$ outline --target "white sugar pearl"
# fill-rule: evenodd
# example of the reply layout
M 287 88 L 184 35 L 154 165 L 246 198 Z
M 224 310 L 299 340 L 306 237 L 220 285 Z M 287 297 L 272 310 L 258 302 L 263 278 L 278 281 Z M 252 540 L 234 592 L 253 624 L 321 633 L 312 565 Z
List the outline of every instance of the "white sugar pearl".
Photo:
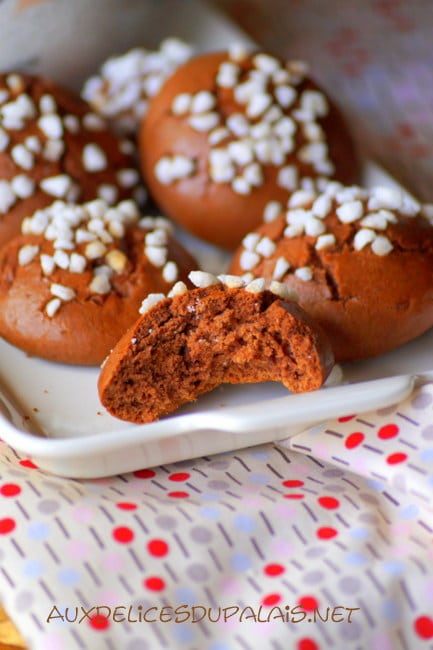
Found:
M 312 203 L 315 200 L 316 193 L 301 189 L 294 192 L 289 199 L 288 203 L 288 207 L 293 208 L 298 207 L 302 207 Z
M 201 271 L 191 271 L 188 276 L 192 283 L 197 287 L 202 288 L 218 284 L 218 280 L 216 276 L 210 273 L 205 272 Z
M 174 285 L 170 291 L 166 296 L 170 298 L 187 293 L 188 290 L 187 287 L 183 281 L 179 281 L 174 284 Z
M 163 268 L 162 274 L 165 281 L 171 284 L 177 280 L 178 276 L 178 268 L 176 263 L 172 261 L 168 261 Z
M 151 293 L 143 300 L 138 312 L 143 315 L 146 313 L 161 301 L 165 300 L 166 296 L 162 293 Z
M 298 224 L 292 224 L 287 226 L 284 231 L 284 236 L 287 238 L 294 238 L 300 236 L 304 233 L 304 225 L 300 223 L 296 223 Z
M 243 271 L 249 271 L 253 269 L 259 263 L 261 258 L 258 254 L 248 250 L 244 250 L 240 256 L 239 262 L 240 266 Z
M 162 267 L 166 264 L 167 260 L 167 249 L 162 247 L 156 246 L 145 246 L 145 254 L 150 263 L 154 266 L 158 268 Z
M 56 250 L 53 256 L 53 259 L 56 265 L 64 270 L 68 269 L 69 267 L 69 256 L 65 251 L 61 250 Z
M 365 228 L 361 228 L 355 235 L 353 242 L 354 248 L 358 251 L 363 249 L 367 245 L 374 241 L 376 237 L 376 233 L 372 230 Z
M 385 256 L 389 254 L 392 250 L 393 246 L 389 239 L 385 236 L 378 235 L 374 240 L 371 246 L 372 250 L 376 255 L 381 256 Z
M 315 249 L 318 250 L 322 250 L 330 247 L 334 245 L 336 242 L 335 236 L 331 233 L 326 233 L 328 234 L 321 234 L 318 238 L 315 245 Z
M 22 266 L 31 263 L 36 256 L 39 252 L 39 246 L 27 244 L 20 248 L 18 254 L 18 264 Z
M 251 163 L 244 168 L 243 175 L 246 181 L 252 186 L 257 187 L 263 184 L 263 175 L 261 166 L 257 163 Z
M 276 98 L 278 102 L 283 108 L 287 108 L 293 104 L 297 97 L 297 92 L 293 87 L 286 85 L 281 85 L 276 88 L 274 92 Z
M 163 229 L 156 229 L 146 234 L 145 238 L 145 242 L 146 246 L 166 246 L 167 242 L 168 242 L 167 231 Z
M 86 171 L 91 172 L 97 172 L 105 170 L 107 167 L 107 157 L 105 153 L 102 148 L 98 145 L 93 143 L 89 143 L 83 148 L 82 159 L 83 165 Z
M 260 235 L 257 233 L 249 233 L 244 237 L 242 241 L 242 245 L 246 250 L 253 251 L 255 250 L 257 245 L 260 240 Z
M 261 293 L 265 290 L 266 286 L 266 283 L 264 278 L 256 278 L 246 285 L 245 290 L 250 293 Z
M 55 101 L 53 96 L 48 94 L 44 94 L 46 95 L 42 95 L 39 101 L 39 106 L 40 112 L 45 114 L 48 113 L 55 113 L 57 110 L 57 105 Z
M 281 280 L 290 268 L 290 264 L 283 256 L 277 259 L 272 276 L 273 280 Z
M 11 151 L 11 156 L 15 164 L 20 167 L 26 170 L 32 169 L 34 165 L 34 157 L 32 152 L 31 152 L 23 145 L 18 144 L 13 147 Z
M 60 299 L 64 301 L 71 301 L 76 295 L 75 291 L 71 288 L 57 283 L 52 283 L 50 286 L 50 290 L 51 294 Z
M 48 139 L 58 139 L 62 137 L 63 133 L 63 124 L 61 118 L 56 114 L 52 113 L 48 113 L 43 115 L 38 119 L 37 124 L 39 128 L 44 134 Z
M 16 197 L 13 191 L 11 186 L 8 182 L 4 180 L 0 180 L 0 213 L 6 213 L 10 208 L 16 201 Z
M 161 184 L 166 185 L 172 183 L 174 179 L 172 173 L 171 158 L 164 156 L 159 159 L 155 165 L 154 169 L 154 173 L 156 178 Z
M 242 278 L 238 276 L 226 274 L 219 274 L 218 278 L 222 284 L 223 284 L 229 288 L 239 288 L 244 286 L 244 282 Z
M 34 180 L 27 176 L 23 174 L 14 177 L 11 181 L 11 187 L 16 196 L 20 198 L 27 198 L 32 196 L 35 190 L 35 184 Z
M 360 219 L 364 213 L 363 205 L 361 201 L 351 201 L 342 204 L 336 211 L 337 216 L 342 223 L 351 223 Z
M 217 113 L 207 112 L 209 113 L 202 113 L 189 117 L 188 120 L 189 125 L 195 130 L 201 132 L 211 131 L 213 129 L 219 124 L 220 120 L 219 114 Z
M 265 93 L 260 93 L 254 95 L 248 103 L 246 110 L 246 115 L 250 118 L 254 118 L 258 117 L 265 112 L 272 102 L 272 98 L 269 94 Z
M 304 226 L 305 232 L 307 236 L 317 237 L 325 232 L 326 228 L 324 222 L 314 217 L 310 217 L 312 218 L 307 219 Z
M 313 276 L 313 275 L 312 271 L 310 267 L 301 267 L 297 269 L 296 268 L 295 274 L 300 280 L 305 281 L 311 281 Z
M 96 259 L 103 256 L 106 252 L 106 246 L 102 242 L 98 241 L 92 241 L 87 244 L 85 251 L 85 255 L 87 259 Z
M 273 221 L 280 215 L 283 210 L 283 206 L 280 202 L 276 201 L 271 201 L 266 204 L 263 215 L 263 221 L 266 223 Z
M 263 53 L 256 54 L 253 59 L 253 62 L 256 68 L 270 75 L 276 71 L 281 68 L 281 64 L 278 59 L 270 55 Z
M 73 273 L 81 273 L 85 270 L 86 266 L 86 259 L 83 255 L 73 252 L 70 257 L 69 270 Z
M 314 202 L 311 209 L 314 216 L 320 219 L 324 219 L 328 215 L 331 210 L 332 206 L 332 201 L 330 197 L 326 195 L 320 195 Z
M 384 215 L 382 215 L 379 213 L 370 213 L 365 216 L 360 222 L 363 227 L 370 228 L 374 230 L 384 230 L 388 227 L 388 222 Z
M 279 297 L 284 300 L 289 300 L 297 302 L 298 300 L 298 295 L 295 290 L 292 289 L 283 283 L 274 280 L 270 283 L 269 290 L 275 295 Z
M 291 165 L 282 168 L 279 170 L 277 178 L 277 184 L 281 187 L 290 191 L 296 189 L 298 182 L 299 174 L 298 170 L 295 166 Z
M 71 177 L 65 174 L 59 174 L 61 175 L 45 178 L 40 181 L 40 186 L 42 190 L 46 193 L 59 198 L 64 198 L 71 186 L 72 182 Z
M 7 147 L 9 143 L 10 139 L 8 135 L 4 129 L 0 127 L 0 151 L 4 151 Z
M 209 111 L 215 107 L 216 102 L 216 98 L 214 94 L 209 91 L 201 91 L 193 96 L 190 109 L 192 113 L 197 114 L 205 113 Z
M 243 114 L 239 113 L 234 113 L 229 116 L 226 120 L 226 125 L 229 130 L 235 135 L 239 137 L 246 136 L 249 132 L 250 125 L 248 121 Z
M 236 85 L 240 70 L 239 66 L 234 63 L 230 62 L 224 62 L 220 64 L 217 75 L 216 80 L 217 85 L 222 87 L 230 88 Z
M 276 245 L 271 239 L 267 237 L 263 237 L 258 243 L 256 247 L 256 252 L 264 257 L 270 257 L 274 253 L 276 249 Z
M 61 306 L 61 300 L 58 298 L 52 298 L 45 306 L 45 311 L 48 317 L 52 318 Z
M 252 147 L 248 142 L 242 141 L 234 141 L 228 144 L 227 150 L 230 157 L 233 161 L 240 165 L 246 165 L 252 161 L 254 156 Z
M 251 187 L 247 180 L 243 177 L 236 177 L 232 182 L 232 189 L 238 194 L 245 195 L 250 193 L 251 189 Z
M 89 289 L 91 293 L 100 295 L 104 295 L 108 294 L 111 290 L 111 285 L 108 277 L 104 273 L 99 275 L 95 275 L 89 285 Z
M 41 254 L 40 259 L 41 267 L 44 274 L 45 275 L 50 275 L 52 274 L 54 270 L 56 265 L 54 260 L 52 256 L 45 254 Z

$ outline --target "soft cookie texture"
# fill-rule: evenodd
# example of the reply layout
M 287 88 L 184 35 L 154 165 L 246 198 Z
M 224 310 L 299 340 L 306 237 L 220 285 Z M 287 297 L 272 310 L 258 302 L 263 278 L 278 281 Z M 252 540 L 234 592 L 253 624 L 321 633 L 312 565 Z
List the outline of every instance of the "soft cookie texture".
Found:
M 293 194 L 284 213 L 246 236 L 234 257 L 230 272 L 275 279 L 296 290 L 302 307 L 320 324 L 330 338 L 337 362 L 353 361 L 379 355 L 395 348 L 423 333 L 433 325 L 433 228 L 429 220 L 432 213 L 431 206 L 422 206 L 396 189 L 378 187 L 368 191 L 355 186 L 344 187 L 337 183 L 328 183 L 322 193 L 299 191 Z
M 95 113 L 87 103 L 71 92 L 44 78 L 16 73 L 0 74 L 0 245 L 19 233 L 22 219 L 58 199 L 73 202 L 84 202 L 99 197 L 112 204 L 135 195 L 139 190 L 140 175 L 136 169 L 132 143 L 121 140 L 109 130 L 104 119 Z
M 147 298 L 143 306 L 141 319 L 126 332 L 103 365 L 98 384 L 101 402 L 113 416 L 133 422 L 150 422 L 170 413 L 183 404 L 190 402 L 223 383 L 233 384 L 278 381 L 294 392 L 311 391 L 320 388 L 333 366 L 333 357 L 328 341 L 301 308 L 290 298 L 291 294 L 284 285 L 274 282 L 266 289 L 265 280 L 256 280 L 246 285 L 241 278 L 232 276 L 215 276 L 201 272 L 194 272 L 189 276 L 198 287 L 189 291 L 181 282 L 175 285 L 169 297 L 159 296 Z
M 124 332 L 139 316 L 138 310 L 144 298 L 151 292 L 166 292 L 179 280 L 187 280 L 187 274 L 197 263 L 173 238 L 170 225 L 166 219 L 155 217 L 140 217 L 136 203 L 126 200 L 111 208 L 101 199 L 81 205 L 66 204 L 58 201 L 23 221 L 22 233 L 5 245 L 0 253 L 0 336 L 31 354 L 55 361 L 73 364 L 99 365 Z
M 98 74 L 91 76 L 83 86 L 82 97 L 87 100 L 96 112 L 104 116 L 116 131 L 127 136 L 135 137 L 140 122 L 147 110 L 149 99 L 157 94 L 162 84 L 174 70 L 192 56 L 193 48 L 182 40 L 174 37 L 170 37 L 163 40 L 157 50 L 150 50 L 140 47 L 135 48 L 123 54 L 111 57 L 103 63 Z
M 226 248 L 234 248 L 246 233 L 260 224 L 266 214 L 274 212 L 278 203 L 285 203 L 292 192 L 300 187 L 311 187 L 319 177 L 334 177 L 347 184 L 357 181 L 358 166 L 351 138 L 339 112 L 322 90 L 306 75 L 306 65 L 299 62 L 283 62 L 265 53 L 248 51 L 240 47 L 232 47 L 229 52 L 204 54 L 193 58 L 177 69 L 150 103 L 141 128 L 139 144 L 143 173 L 150 191 L 159 207 L 174 220 L 199 237 Z

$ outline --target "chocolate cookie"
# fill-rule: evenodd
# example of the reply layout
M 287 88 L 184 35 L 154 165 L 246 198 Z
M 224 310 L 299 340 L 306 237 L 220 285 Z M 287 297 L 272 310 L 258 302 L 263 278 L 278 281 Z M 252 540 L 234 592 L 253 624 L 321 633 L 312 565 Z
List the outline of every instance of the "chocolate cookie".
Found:
M 292 392 L 314 391 L 323 384 L 333 365 L 331 348 L 326 338 L 293 299 L 293 294 L 282 283 L 274 282 L 267 285 L 263 279 L 257 279 L 246 285 L 241 278 L 233 276 L 216 276 L 201 272 L 194 272 L 189 276 L 197 288 L 188 291 L 183 283 L 177 283 L 169 295 L 149 296 L 142 305 L 142 317 L 127 332 L 118 343 L 103 366 L 98 383 L 101 402 L 112 415 L 132 422 L 149 422 L 170 413 L 183 404 L 190 402 L 223 383 L 252 383 L 272 380 L 281 382 Z
M 187 273 L 197 264 L 172 236 L 170 224 L 164 219 L 156 217 L 140 217 L 136 204 L 129 199 L 111 208 L 103 200 L 95 200 L 82 205 L 73 205 L 58 201 L 22 221 L 22 235 L 17 236 L 4 246 L 0 253 L 0 336 L 31 354 L 51 360 L 74 364 L 99 365 L 124 332 L 138 317 L 138 310 L 144 298 L 151 292 L 166 292 L 179 280 L 187 280 Z
M 302 307 L 322 326 L 330 338 L 337 361 L 353 361 L 385 353 L 418 336 L 433 325 L 433 228 L 426 216 L 430 210 L 396 190 L 385 187 L 378 187 L 370 191 L 355 187 L 344 187 L 337 183 L 331 183 L 319 195 L 309 191 L 299 191 L 293 194 L 284 213 L 245 237 L 231 264 L 231 272 L 275 279 L 296 290 Z
M 44 78 L 21 74 L 12 73 L 0 75 L 0 246 L 20 231 L 21 220 L 58 199 L 70 202 L 84 202 L 99 197 L 112 204 L 135 195 L 140 181 L 130 143 L 120 139 L 109 130 L 104 119 L 94 113 L 87 103 L 72 93 Z
M 229 52 L 204 54 L 193 58 L 174 72 L 151 102 L 142 124 L 139 142 L 142 169 L 149 190 L 159 207 L 174 220 L 199 237 L 227 248 L 234 248 L 246 233 L 260 224 L 266 214 L 275 210 L 275 202 L 285 203 L 292 192 L 300 187 L 310 188 L 319 177 L 334 177 L 346 183 L 353 183 L 358 177 L 358 166 L 351 138 L 340 113 L 327 96 L 306 74 L 306 66 L 298 62 L 285 62 L 262 52 L 251 53 L 242 48 L 234 47 Z

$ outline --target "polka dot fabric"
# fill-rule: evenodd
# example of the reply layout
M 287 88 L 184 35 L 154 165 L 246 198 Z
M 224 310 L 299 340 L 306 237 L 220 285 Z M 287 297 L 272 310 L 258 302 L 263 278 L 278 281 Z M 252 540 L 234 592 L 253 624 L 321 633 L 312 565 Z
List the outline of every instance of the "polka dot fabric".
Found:
M 298 435 L 288 441 L 151 469 L 106 479 L 75 481 L 50 476 L 39 470 L 31 459 L 19 458 L 4 443 L 0 443 L 0 598 L 32 650 L 108 649 L 151 650 L 174 648 L 189 650 L 279 650 L 290 647 L 296 650 L 431 649 L 433 642 L 432 578 L 433 386 L 423 385 L 406 402 L 380 411 L 344 417 Z M 172 621 L 167 607 L 204 617 L 200 623 Z

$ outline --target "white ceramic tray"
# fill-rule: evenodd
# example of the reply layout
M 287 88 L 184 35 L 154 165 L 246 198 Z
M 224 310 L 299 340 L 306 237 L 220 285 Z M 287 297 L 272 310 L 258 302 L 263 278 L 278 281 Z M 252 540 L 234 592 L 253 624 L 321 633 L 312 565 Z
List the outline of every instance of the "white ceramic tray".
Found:
M 395 403 L 410 394 L 416 377 L 429 375 L 433 368 L 433 331 L 392 353 L 371 361 L 351 365 L 344 368 L 344 383 L 338 386 L 330 386 L 309 394 L 291 395 L 280 385 L 272 383 L 237 387 L 223 386 L 172 416 L 148 425 L 135 425 L 124 423 L 108 415 L 99 403 L 96 387 L 98 369 L 67 366 L 32 358 L 0 340 L 0 437 L 19 453 L 30 458 L 42 468 L 55 474 L 72 477 L 99 477 L 244 447 L 289 437 L 326 419 L 382 407 Z M 202 5 L 190 2 L 184 6 L 194 10 L 194 20 L 189 20 L 184 11 L 179 18 L 182 28 L 161 34 L 161 38 L 171 33 L 195 40 L 211 49 L 227 45 L 236 40 L 247 40 L 237 29 Z M 207 270 L 214 271 L 225 261 L 220 251 L 186 237 L 188 246 L 193 243 Z M 366 168 L 365 185 L 393 183 L 388 177 L 370 163 Z
M 271 383 L 243 386 L 222 386 L 171 416 L 152 424 L 138 425 L 124 423 L 108 415 L 99 402 L 96 387 L 98 369 L 61 365 L 31 357 L 0 340 L 0 436 L 18 452 L 33 459 L 40 467 L 56 474 L 73 477 L 99 477 L 244 447 L 289 437 L 326 419 L 383 407 L 395 403 L 409 395 L 415 382 L 433 376 L 433 329 L 425 335 L 393 352 L 372 360 L 345 365 L 343 383 L 306 394 L 294 395 L 278 384 Z M 223 258 L 219 251 L 194 241 L 209 270 L 216 270 L 216 266 Z M 365 184 L 391 184 L 392 180 L 377 167 L 369 163 L 366 167 Z M 191 245 L 192 240 L 185 236 L 185 242 Z

